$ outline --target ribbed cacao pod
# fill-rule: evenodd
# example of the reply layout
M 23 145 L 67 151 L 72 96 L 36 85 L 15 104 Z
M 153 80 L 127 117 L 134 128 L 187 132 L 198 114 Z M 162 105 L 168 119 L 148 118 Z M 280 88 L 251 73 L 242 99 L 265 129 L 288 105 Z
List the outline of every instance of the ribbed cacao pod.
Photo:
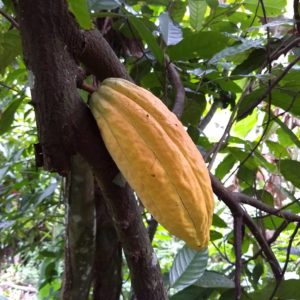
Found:
M 114 78 L 110 78 L 105 80 L 91 98 L 90 107 L 95 118 L 106 146 L 112 157 L 125 178 L 140 198 L 143 204 L 156 220 L 172 234 L 185 241 L 190 247 L 199 250 L 207 246 L 209 239 L 209 233 L 213 211 L 213 196 L 209 174 L 202 157 L 195 145 L 176 116 L 156 97 L 148 91 L 126 80 Z

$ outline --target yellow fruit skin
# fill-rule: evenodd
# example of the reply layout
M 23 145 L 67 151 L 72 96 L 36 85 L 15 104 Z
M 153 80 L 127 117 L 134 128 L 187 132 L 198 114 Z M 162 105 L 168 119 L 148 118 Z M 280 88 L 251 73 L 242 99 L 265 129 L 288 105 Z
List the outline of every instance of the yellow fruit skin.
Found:
M 175 115 L 156 97 L 152 93 L 125 80 L 116 78 L 110 78 L 105 80 L 91 98 L 90 104 L 91 110 L 96 120 L 102 136 L 107 148 L 123 175 L 140 198 L 143 204 L 156 219 L 161 224 L 171 233 L 183 240 L 191 247 L 197 250 L 205 248 L 208 243 L 213 211 L 213 195 L 209 175 L 201 155 L 182 125 Z

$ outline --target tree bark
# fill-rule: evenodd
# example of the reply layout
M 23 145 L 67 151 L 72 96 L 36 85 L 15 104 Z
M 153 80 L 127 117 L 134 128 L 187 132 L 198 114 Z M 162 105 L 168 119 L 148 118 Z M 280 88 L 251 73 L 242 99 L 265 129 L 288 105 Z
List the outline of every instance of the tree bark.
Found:
M 100 191 L 97 187 L 95 190 L 96 220 L 96 253 L 94 267 L 94 279 L 93 300 L 99 300 L 103 299 L 110 300 L 119 300 L 122 286 L 122 251 L 120 243 L 113 223 Z
M 84 159 L 79 155 L 74 155 L 71 160 L 71 170 L 67 179 L 66 208 L 66 229 L 65 252 L 65 266 L 62 299 L 69 300 L 84 299 L 88 299 L 88 297 L 92 281 L 94 257 L 95 246 L 95 216 L 94 193 L 94 179 L 92 171 L 90 167 Z

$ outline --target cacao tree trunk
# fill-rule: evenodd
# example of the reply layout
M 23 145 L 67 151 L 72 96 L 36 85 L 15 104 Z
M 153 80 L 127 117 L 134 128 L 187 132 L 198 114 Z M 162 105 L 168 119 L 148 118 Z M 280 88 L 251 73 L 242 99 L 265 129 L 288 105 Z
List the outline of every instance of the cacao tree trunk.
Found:
M 81 100 L 77 88 L 78 76 L 80 72 L 78 62 L 84 65 L 101 80 L 109 76 L 116 77 L 129 78 L 124 68 L 109 46 L 97 30 L 86 32 L 80 30 L 68 10 L 68 6 L 65 0 L 42 1 L 38 0 L 18 0 L 18 19 L 22 39 L 25 62 L 32 78 L 32 103 L 35 109 L 40 149 L 38 155 L 41 163 L 45 169 L 67 175 L 70 170 L 71 162 L 69 158 L 79 152 L 92 168 L 107 206 L 112 213 L 119 239 L 123 248 L 131 274 L 132 285 L 138 299 L 145 300 L 160 300 L 167 299 L 158 263 L 153 264 L 156 259 L 145 228 L 141 219 L 136 201 L 130 188 L 117 186 L 113 181 L 119 171 L 106 150 L 94 120 L 89 110 Z

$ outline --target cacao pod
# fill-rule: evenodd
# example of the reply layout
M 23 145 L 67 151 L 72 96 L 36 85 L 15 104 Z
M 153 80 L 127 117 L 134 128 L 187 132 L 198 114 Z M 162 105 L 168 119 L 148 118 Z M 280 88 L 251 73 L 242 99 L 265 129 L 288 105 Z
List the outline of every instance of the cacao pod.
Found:
M 209 174 L 202 157 L 195 145 L 176 116 L 156 97 L 148 91 L 126 80 L 115 78 L 110 78 L 105 80 L 91 98 L 90 107 L 95 118 L 106 146 L 112 157 L 125 178 L 140 198 L 143 204 L 156 220 L 172 234 L 183 240 L 192 248 L 199 250 L 207 246 L 209 239 L 209 233 L 213 211 L 213 196 Z

